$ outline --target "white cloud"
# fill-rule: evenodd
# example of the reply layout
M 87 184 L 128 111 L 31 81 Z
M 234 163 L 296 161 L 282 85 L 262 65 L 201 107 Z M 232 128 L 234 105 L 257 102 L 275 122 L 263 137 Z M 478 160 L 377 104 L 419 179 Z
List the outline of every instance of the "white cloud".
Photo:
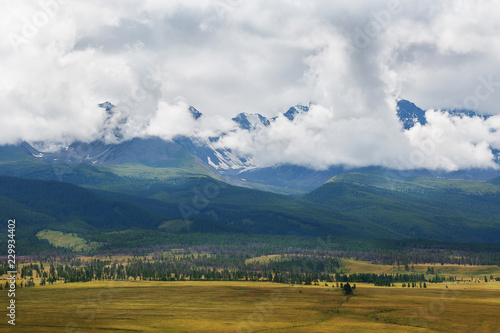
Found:
M 300 115 L 292 122 L 282 116 L 280 117 L 266 129 L 253 133 L 242 130 L 232 133 L 221 141 L 221 145 L 229 147 L 243 155 L 248 154 L 256 156 L 253 162 L 260 166 L 273 166 L 276 162 L 297 164 L 320 169 L 324 169 L 331 165 L 340 164 L 354 166 L 381 165 L 390 166 L 391 162 L 396 160 L 398 155 L 404 153 L 410 146 L 405 142 L 403 133 L 396 127 L 389 128 L 381 119 L 367 117 L 359 118 L 346 118 L 332 110 L 321 106 L 312 106 L 309 112 Z
M 418 168 L 441 169 L 452 171 L 467 168 L 499 168 L 494 162 L 494 157 L 490 147 L 498 149 L 500 141 L 500 114 L 485 120 L 479 117 L 454 117 L 447 113 L 430 110 L 426 114 L 428 122 L 425 126 L 417 125 L 405 133 L 408 137 L 413 148 L 405 157 L 401 163 L 402 168 Z

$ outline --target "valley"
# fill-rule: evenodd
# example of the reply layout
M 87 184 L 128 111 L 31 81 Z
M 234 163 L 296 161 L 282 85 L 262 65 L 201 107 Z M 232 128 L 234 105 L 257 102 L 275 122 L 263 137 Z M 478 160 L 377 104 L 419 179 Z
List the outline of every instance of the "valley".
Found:
M 0 314 L 0 332 L 95 333 L 117 332 L 274 333 L 367 332 L 500 333 L 500 49 L 500 1 L 477 0 L 403 1 L 352 1 L 132 0 L 42 1 L 3 1 L 0 13 L 0 156 Z
M 190 332 L 194 331 L 215 332 L 318 332 L 368 332 L 372 331 L 403 332 L 494 332 L 500 323 L 497 314 L 500 297 L 500 281 L 483 281 L 484 268 L 458 266 L 455 270 L 451 266 L 429 265 L 436 269 L 449 270 L 467 281 L 427 283 L 426 287 L 407 288 L 398 283 L 393 287 L 380 287 L 365 283 L 355 283 L 354 295 L 344 295 L 335 283 L 322 281 L 319 285 L 294 285 L 268 282 L 228 281 L 182 281 L 108 280 L 74 283 L 57 283 L 18 289 L 17 298 L 19 323 L 14 329 L 1 322 L 0 329 L 5 332 L 84 332 L 103 331 L 130 332 Z M 347 264 L 351 270 L 369 271 L 370 263 L 348 260 Z M 374 269 L 389 271 L 394 267 L 379 265 Z M 500 278 L 499 266 L 488 268 Z M 119 262 L 131 259 L 123 256 L 110 258 Z M 5 295 L 3 290 L 0 294 L 3 302 Z
M 99 141 L 88 143 L 76 142 L 58 151 L 42 152 L 27 144 L 0 146 L 0 220 L 16 219 L 17 289 L 17 332 L 100 332 L 104 331 L 143 332 L 364 332 L 375 331 L 400 332 L 493 332 L 499 323 L 497 317 L 500 295 L 500 184 L 497 170 L 463 170 L 455 172 L 424 170 L 394 170 L 376 166 L 357 168 L 334 166 L 322 171 L 295 165 L 278 165 L 268 168 L 254 168 L 247 159 L 239 159 L 230 151 L 215 147 L 216 140 L 203 142 L 193 138 L 179 137 L 172 141 L 149 137 L 109 144 Z M 399 116 L 405 130 L 426 122 L 422 109 L 402 102 Z M 234 119 L 244 132 L 266 127 L 276 120 L 242 113 Z M 0 258 L 0 296 L 7 299 L 8 263 L 5 257 Z M 309 109 L 295 106 L 282 115 L 290 120 Z M 14 330 L 0 322 L 1 331 Z M 4 239 L 0 239 L 0 246 L 8 246 Z

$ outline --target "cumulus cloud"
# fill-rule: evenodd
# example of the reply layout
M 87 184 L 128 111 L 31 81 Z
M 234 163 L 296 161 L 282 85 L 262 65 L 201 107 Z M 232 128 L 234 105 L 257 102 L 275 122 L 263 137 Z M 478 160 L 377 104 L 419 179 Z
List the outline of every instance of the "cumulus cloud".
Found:
M 334 2 L 323 0 L 304 2 L 277 1 L 203 0 L 196 1 L 120 0 L 100 1 L 43 0 L 39 2 L 13 2 L 3 6 L 0 25 L 0 111 L 0 143 L 14 143 L 20 140 L 67 143 L 73 140 L 91 141 L 102 138 L 106 128 L 120 126 L 123 139 L 148 135 L 170 139 L 178 135 L 211 136 L 227 132 L 221 143 L 244 155 L 250 154 L 257 165 L 264 166 L 280 163 L 294 163 L 322 169 L 334 164 L 357 166 L 374 165 L 404 168 L 408 165 L 449 170 L 473 167 L 493 167 L 494 156 L 490 148 L 499 149 L 498 116 L 487 118 L 458 118 L 435 111 L 428 111 L 429 123 L 402 133 L 396 115 L 395 99 L 404 97 L 427 109 L 469 108 L 484 113 L 499 114 L 500 90 L 499 50 L 500 4 L 490 1 L 374 1 Z M 296 104 L 315 103 L 310 112 L 291 122 L 280 116 L 268 129 L 253 133 L 236 129 L 229 119 L 240 112 L 257 112 L 271 117 Z M 96 105 L 108 100 L 116 105 L 114 118 L 108 119 L 105 110 Z M 186 110 L 191 104 L 206 115 L 195 122 Z M 116 136 L 104 134 L 108 143 L 117 140 Z M 430 140 L 435 147 L 427 151 Z
M 269 127 L 253 132 L 239 130 L 229 134 L 221 140 L 220 145 L 228 147 L 244 155 L 255 156 L 253 162 L 259 166 L 273 166 L 278 158 L 281 163 L 289 163 L 302 165 L 318 169 L 325 169 L 332 165 L 341 164 L 351 166 L 381 165 L 390 166 L 397 160 L 397 156 L 407 151 L 410 147 L 399 127 L 390 127 L 377 117 L 347 118 L 340 113 L 338 115 L 332 110 L 319 105 L 312 105 L 309 112 L 300 114 L 292 122 L 283 116 L 278 117 Z
M 485 119 L 479 116 L 471 117 L 453 115 L 447 112 L 432 110 L 426 112 L 427 122 L 425 126 L 418 124 L 406 131 L 402 131 L 396 126 L 389 126 L 382 119 L 366 117 L 356 118 L 343 118 L 331 110 L 315 104 L 309 112 L 300 114 L 292 122 L 283 116 L 278 117 L 269 127 L 251 132 L 239 129 L 232 132 L 222 138 L 219 143 L 220 147 L 228 147 L 242 156 L 254 156 L 252 162 L 259 167 L 274 166 L 277 162 L 296 164 L 317 169 L 325 169 L 333 165 L 343 165 L 349 167 L 361 167 L 374 165 L 403 170 L 416 169 L 424 169 L 454 171 L 461 169 L 480 168 L 498 168 L 492 149 L 500 149 L 500 115 L 494 116 Z
M 430 110 L 426 112 L 428 122 L 425 126 L 418 125 L 412 128 L 405 133 L 409 139 L 412 149 L 408 154 L 399 160 L 401 168 L 417 168 L 440 169 L 451 171 L 472 168 L 498 168 L 494 161 L 496 160 L 491 148 L 498 149 L 500 142 L 500 116 L 496 115 L 485 120 L 481 117 L 452 116 L 448 113 Z

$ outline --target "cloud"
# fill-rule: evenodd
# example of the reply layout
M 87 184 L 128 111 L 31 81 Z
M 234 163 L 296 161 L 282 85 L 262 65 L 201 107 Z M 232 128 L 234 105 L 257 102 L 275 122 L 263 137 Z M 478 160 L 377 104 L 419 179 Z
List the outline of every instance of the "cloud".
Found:
M 471 167 L 491 167 L 494 158 L 489 147 L 498 147 L 498 118 L 457 120 L 430 110 L 430 123 L 402 133 L 396 116 L 394 99 L 404 97 L 425 108 L 473 108 L 480 112 L 499 114 L 500 90 L 499 50 L 500 5 L 491 1 L 377 1 L 335 2 L 320 0 L 310 2 L 217 0 L 196 1 L 120 0 L 100 1 L 44 0 L 37 2 L 10 3 L 3 7 L 0 22 L 0 79 L 0 143 L 14 143 L 20 140 L 67 143 L 73 140 L 91 141 L 102 137 L 107 128 L 121 126 L 124 139 L 153 134 L 168 139 L 178 135 L 210 136 L 226 131 L 223 143 L 244 154 L 252 154 L 256 164 L 294 163 L 323 169 L 332 164 L 402 166 L 401 157 L 424 148 L 420 145 L 438 132 L 443 132 L 443 140 L 421 165 L 426 167 L 452 169 Z M 267 130 L 252 134 L 236 129 L 229 119 L 240 112 L 257 112 L 271 117 L 297 103 L 317 105 L 310 112 L 291 123 L 280 118 Z M 96 105 L 108 100 L 116 105 L 116 116 L 106 124 L 106 113 Z M 197 107 L 205 116 L 196 122 L 189 116 L 187 105 Z M 116 137 L 105 134 L 106 141 L 114 141 Z
M 302 165 L 318 169 L 325 169 L 332 165 L 341 164 L 351 166 L 381 165 L 390 166 L 397 160 L 398 154 L 402 154 L 411 147 L 398 127 L 389 127 L 381 119 L 365 117 L 361 118 L 346 118 L 341 114 L 337 114 L 332 110 L 319 105 L 313 105 L 308 113 L 303 113 L 296 117 L 293 122 L 281 116 L 267 128 L 254 132 L 240 130 L 232 133 L 222 139 L 220 144 L 244 155 L 251 155 L 256 157 L 252 161 L 258 166 L 273 166 L 276 162 Z
M 442 111 L 430 110 L 425 113 L 428 121 L 425 126 L 418 124 L 409 130 L 401 131 L 398 127 L 390 126 L 381 119 L 376 117 L 344 118 L 330 109 L 318 105 L 312 107 L 308 113 L 302 113 L 292 121 L 282 116 L 268 127 L 254 132 L 239 130 L 230 133 L 219 142 L 220 147 L 229 147 L 241 156 L 254 156 L 252 161 L 256 166 L 263 167 L 273 166 L 277 163 L 287 163 L 305 166 L 316 169 L 325 169 L 333 165 L 344 165 L 348 167 L 360 167 L 376 165 L 400 170 L 421 169 L 455 171 L 460 169 L 481 168 L 498 168 L 491 148 L 498 149 L 500 145 L 500 115 L 485 118 L 479 117 L 456 116 Z
M 498 168 L 491 148 L 498 149 L 500 141 L 500 114 L 486 119 L 479 117 L 465 117 L 453 116 L 445 112 L 430 110 L 425 113 L 428 123 L 424 126 L 417 125 L 405 133 L 409 139 L 413 149 L 406 155 L 406 159 L 400 159 L 401 167 L 406 168 L 417 168 L 440 169 L 451 171 L 474 168 Z

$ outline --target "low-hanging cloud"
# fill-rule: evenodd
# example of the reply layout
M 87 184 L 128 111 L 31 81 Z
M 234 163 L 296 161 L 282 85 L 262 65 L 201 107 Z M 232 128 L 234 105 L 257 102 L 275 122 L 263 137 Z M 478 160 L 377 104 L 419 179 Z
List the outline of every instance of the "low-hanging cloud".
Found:
M 364 117 L 360 118 L 342 118 L 329 109 L 316 105 L 311 107 L 309 112 L 300 114 L 292 122 L 283 116 L 278 117 L 269 127 L 252 132 L 240 129 L 226 135 L 219 143 L 221 147 L 228 147 L 242 156 L 254 156 L 252 162 L 259 167 L 273 166 L 277 163 L 291 163 L 318 169 L 325 169 L 333 165 L 344 165 L 350 167 L 362 167 L 374 165 L 403 170 L 414 169 L 424 169 L 454 171 L 461 169 L 480 168 L 498 168 L 492 149 L 500 149 L 500 116 L 493 116 L 486 119 L 480 116 L 470 117 L 453 115 L 447 112 L 432 110 L 426 112 L 427 122 L 424 126 L 417 124 L 409 130 L 403 131 L 398 127 L 389 125 L 379 118 Z
M 473 109 L 481 113 L 499 114 L 500 90 L 499 50 L 500 3 L 488 1 L 362 1 L 350 2 L 312 1 L 308 2 L 216 0 L 184 1 L 97 1 L 43 0 L 5 4 L 0 22 L 0 119 L 0 144 L 28 141 L 43 141 L 66 144 L 74 140 L 89 141 L 103 139 L 108 142 L 152 135 L 170 139 L 178 135 L 207 137 L 227 133 L 219 142 L 242 155 L 251 155 L 257 167 L 290 162 L 319 169 L 335 164 L 354 166 L 377 165 L 399 168 L 420 167 L 449 170 L 496 167 L 493 149 L 499 149 L 499 116 L 487 118 L 459 118 L 437 111 L 427 111 L 428 123 L 403 132 L 397 118 L 395 100 L 404 97 L 427 109 Z M 269 117 L 285 111 L 290 105 L 314 103 L 309 113 L 300 115 L 293 123 L 281 116 L 266 129 L 252 133 L 237 128 L 229 119 L 240 112 L 260 113 Z M 96 105 L 108 100 L 116 106 L 112 117 Z M 187 109 L 191 104 L 205 114 L 195 121 Z M 112 131 L 120 127 L 120 137 Z

